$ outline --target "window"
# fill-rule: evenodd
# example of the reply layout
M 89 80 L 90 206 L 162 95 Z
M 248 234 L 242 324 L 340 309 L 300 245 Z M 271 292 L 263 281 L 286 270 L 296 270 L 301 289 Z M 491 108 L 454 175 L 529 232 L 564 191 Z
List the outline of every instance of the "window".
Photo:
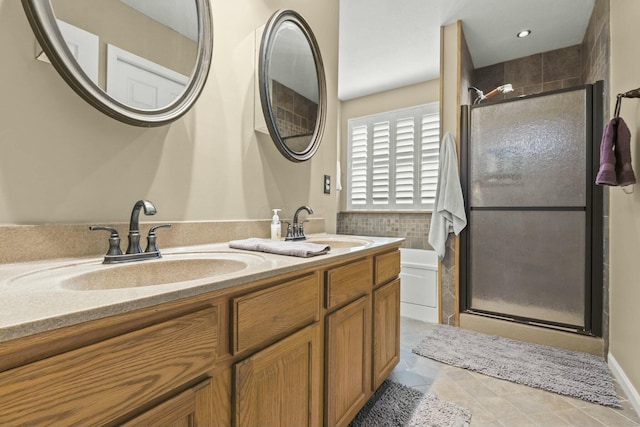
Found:
M 439 103 L 432 103 L 414 107 L 349 120 L 348 173 L 347 209 L 352 210 L 433 210 L 438 175 L 439 155 Z

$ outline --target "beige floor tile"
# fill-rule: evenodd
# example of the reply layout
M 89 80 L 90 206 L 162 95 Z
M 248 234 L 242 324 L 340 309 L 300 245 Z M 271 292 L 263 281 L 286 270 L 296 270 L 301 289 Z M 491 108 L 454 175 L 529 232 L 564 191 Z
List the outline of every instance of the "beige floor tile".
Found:
M 538 426 L 545 427 L 560 427 L 571 426 L 571 424 L 565 420 L 564 420 L 555 413 L 548 413 L 546 414 L 537 414 L 531 417 Z
M 473 418 L 472 417 L 471 426 L 472 427 L 503 427 L 503 426 L 500 422 L 496 421 L 482 422 L 475 422 Z
M 606 425 L 589 416 L 579 408 L 573 408 L 567 410 L 554 412 L 554 413 L 573 426 L 588 427 L 601 427 Z
M 473 396 L 469 394 L 466 390 L 461 387 L 456 383 L 451 381 L 437 381 L 433 383 L 431 388 L 431 392 L 439 397 L 443 399 L 452 401 L 457 402 L 464 402 L 473 399 Z
M 504 396 L 523 393 L 528 391 L 532 388 L 519 384 L 515 383 L 509 381 L 493 378 L 489 381 L 485 381 L 485 385 L 494 392 L 497 396 Z
M 622 408 L 621 410 L 621 414 L 632 421 L 638 424 L 640 424 L 640 416 L 636 412 L 630 401 L 624 399 L 621 403 Z
M 504 398 L 514 405 L 518 410 L 524 414 L 529 415 L 543 414 L 551 411 L 549 407 L 543 403 L 537 400 L 532 399 L 532 394 L 518 394 L 516 395 L 504 396 Z
M 531 399 L 541 403 L 545 405 L 550 411 L 556 411 L 570 409 L 574 407 L 566 401 L 563 396 L 558 394 L 541 390 L 532 390 L 530 393 Z
M 534 421 L 527 417 L 523 415 L 518 417 L 507 418 L 499 420 L 501 426 L 506 427 L 526 427 L 537 426 Z
M 454 402 L 470 410 L 472 415 L 471 424 L 472 426 L 476 426 L 476 424 L 485 424 L 498 423 L 497 418 L 483 407 L 474 399 L 461 402 Z
M 610 427 L 619 427 L 638 426 L 638 423 L 632 421 L 628 418 L 622 415 L 622 411 L 615 409 L 606 407 L 599 405 L 594 405 L 582 409 L 583 412 Z
M 523 415 L 519 410 L 504 397 L 497 396 L 495 397 L 477 397 L 476 399 L 482 407 L 491 413 L 497 419 L 505 419 L 512 418 L 518 416 Z
M 472 397 L 483 396 L 496 396 L 495 392 L 486 386 L 485 382 L 476 379 L 472 377 L 465 380 L 457 381 L 457 384 L 469 393 Z

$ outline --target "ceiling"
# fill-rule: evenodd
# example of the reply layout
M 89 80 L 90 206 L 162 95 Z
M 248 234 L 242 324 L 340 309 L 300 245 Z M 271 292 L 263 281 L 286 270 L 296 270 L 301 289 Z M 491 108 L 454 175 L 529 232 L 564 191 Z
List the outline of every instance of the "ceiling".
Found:
M 439 78 L 440 40 L 440 27 L 461 20 L 475 69 L 517 58 L 581 43 L 596 0 L 340 0 L 339 67 L 339 99 L 347 100 L 399 87 Z M 524 29 L 529 29 L 533 32 L 528 38 L 518 39 L 515 34 Z

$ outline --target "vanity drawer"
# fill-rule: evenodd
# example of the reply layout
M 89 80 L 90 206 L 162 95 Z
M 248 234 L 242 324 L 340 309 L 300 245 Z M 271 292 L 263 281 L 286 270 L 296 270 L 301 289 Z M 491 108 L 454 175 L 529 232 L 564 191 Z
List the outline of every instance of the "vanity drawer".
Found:
M 112 423 L 119 417 L 136 410 L 202 376 L 212 368 L 215 360 L 217 343 L 217 309 L 213 307 L 174 319 L 4 372 L 0 374 L 0 400 L 2 407 L 0 414 L 0 425 L 99 425 Z
M 319 320 L 320 300 L 320 294 L 319 273 L 315 273 L 265 289 L 232 299 L 233 320 L 232 333 L 233 340 L 232 347 L 233 354 L 237 354 L 251 348 L 260 348 L 278 338 L 283 337 L 301 328 Z
M 400 273 L 401 262 L 400 259 L 400 250 L 394 250 L 396 251 L 386 253 L 375 257 L 375 284 L 378 285 L 385 283 L 397 277 Z
M 361 295 L 368 293 L 372 288 L 372 280 L 373 262 L 371 258 L 366 258 L 335 268 L 331 269 L 326 272 L 326 308 L 330 309 L 352 300 Z

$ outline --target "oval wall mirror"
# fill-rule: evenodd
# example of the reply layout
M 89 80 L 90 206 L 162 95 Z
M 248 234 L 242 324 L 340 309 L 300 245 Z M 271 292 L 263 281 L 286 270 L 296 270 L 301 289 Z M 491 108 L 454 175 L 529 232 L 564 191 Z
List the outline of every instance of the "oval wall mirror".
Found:
M 213 30 L 209 0 L 21 0 L 27 17 L 47 59 L 70 86 L 87 102 L 105 114 L 128 124 L 147 127 L 164 125 L 180 117 L 188 111 L 201 93 L 210 68 L 213 42 Z
M 316 152 L 321 141 L 326 115 L 326 87 L 323 63 L 316 40 L 307 22 L 297 13 L 291 10 L 280 10 L 275 13 L 267 23 L 262 37 L 259 58 L 259 86 L 262 108 L 270 135 L 279 151 L 288 159 L 297 162 L 309 160 Z

